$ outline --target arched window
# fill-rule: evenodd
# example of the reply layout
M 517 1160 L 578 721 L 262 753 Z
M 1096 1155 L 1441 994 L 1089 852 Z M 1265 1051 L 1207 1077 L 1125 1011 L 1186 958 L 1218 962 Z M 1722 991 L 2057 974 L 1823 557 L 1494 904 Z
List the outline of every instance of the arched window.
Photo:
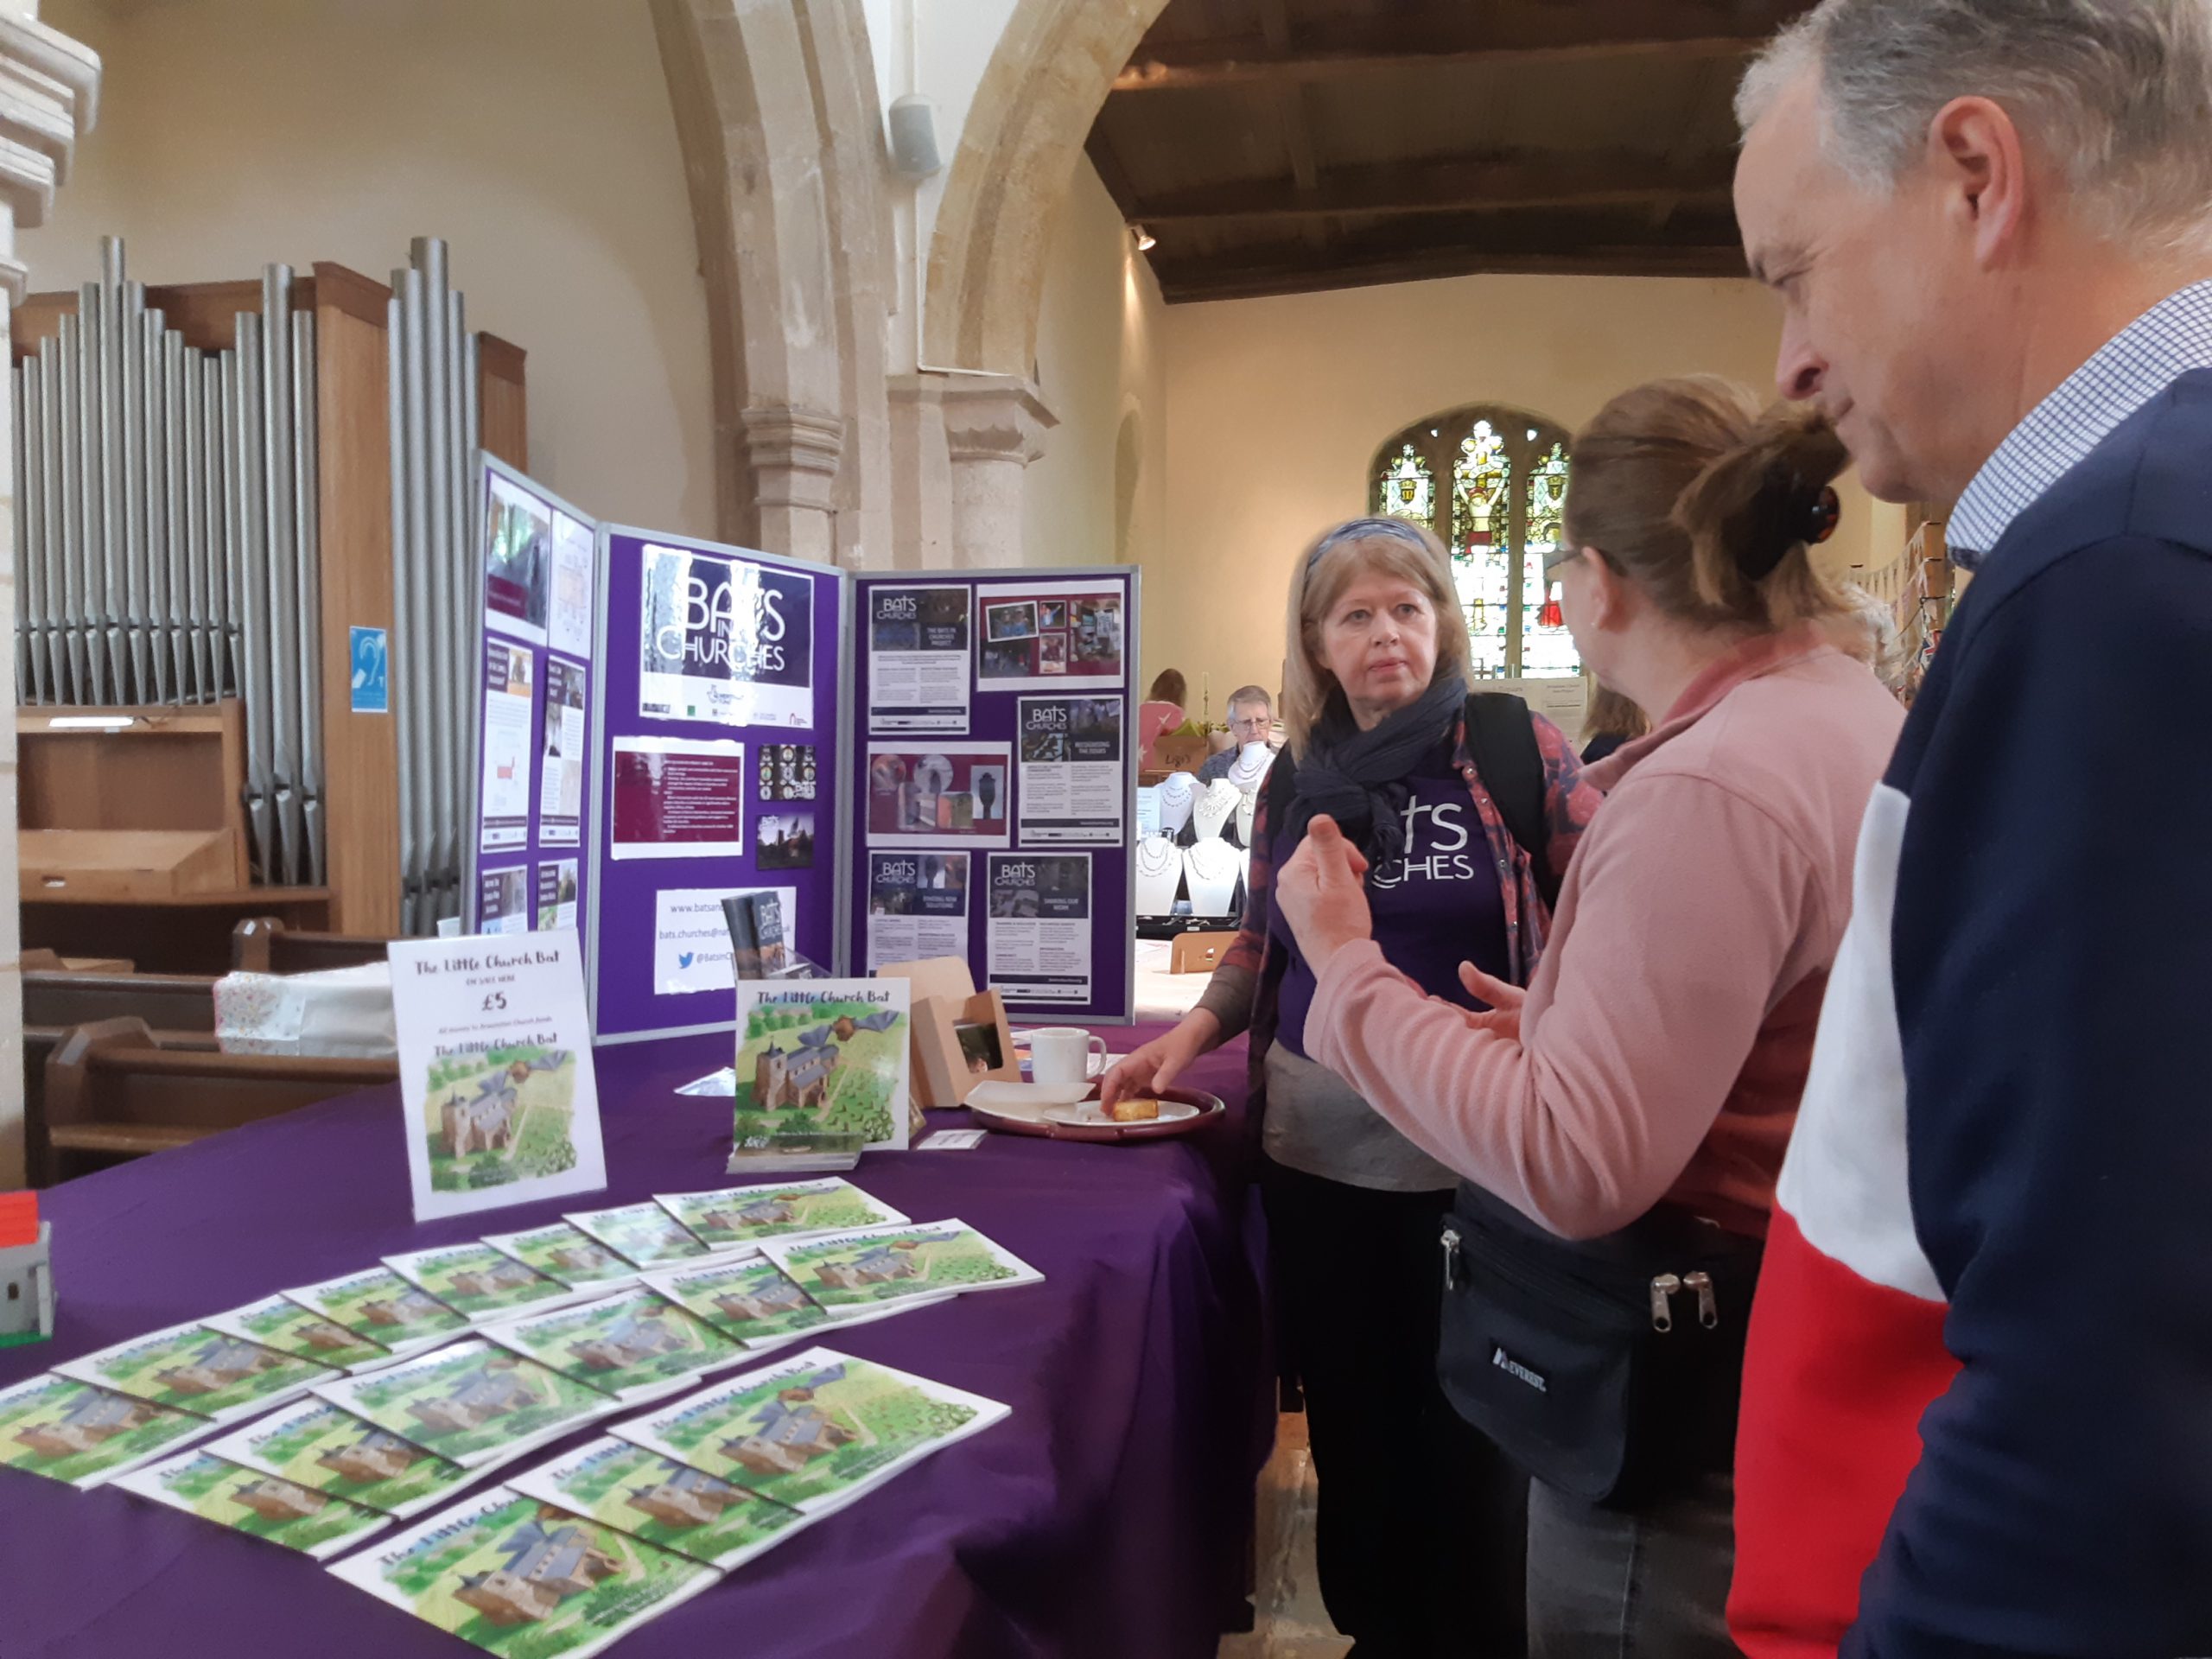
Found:
M 1580 673 L 1580 662 L 1543 575 L 1543 561 L 1560 539 L 1568 476 L 1567 434 L 1554 423 L 1523 410 L 1493 405 L 1470 405 L 1429 417 L 1390 437 L 1378 450 L 1373 466 L 1373 512 L 1419 521 L 1442 537 L 1452 550 L 1455 582 L 1471 638 L 1476 674 L 1487 677 L 1565 677 Z

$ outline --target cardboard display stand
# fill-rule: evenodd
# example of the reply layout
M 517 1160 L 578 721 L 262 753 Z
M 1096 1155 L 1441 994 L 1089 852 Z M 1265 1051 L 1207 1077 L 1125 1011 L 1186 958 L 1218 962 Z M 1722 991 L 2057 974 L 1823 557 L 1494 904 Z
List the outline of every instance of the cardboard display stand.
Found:
M 1022 1077 L 1002 999 L 995 992 L 976 993 L 965 959 L 955 957 L 882 966 L 878 976 L 906 978 L 912 984 L 911 1090 L 916 1103 L 927 1108 L 950 1108 L 963 1104 L 976 1084 L 987 1080 L 1019 1083 Z M 980 1052 L 962 1040 L 964 1031 L 979 1034 Z

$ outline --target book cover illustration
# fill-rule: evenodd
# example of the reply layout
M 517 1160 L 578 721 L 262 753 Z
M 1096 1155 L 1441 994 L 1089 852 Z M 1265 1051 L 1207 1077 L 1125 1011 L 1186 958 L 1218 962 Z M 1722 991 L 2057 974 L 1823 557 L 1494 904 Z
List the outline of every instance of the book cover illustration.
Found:
M 325 1386 L 316 1391 L 324 1400 L 466 1468 L 478 1468 L 509 1452 L 534 1447 L 615 1408 L 613 1398 L 494 1344 L 472 1338 L 417 1359 Z
M 657 1196 L 655 1200 L 713 1250 L 722 1251 L 767 1239 L 849 1230 L 905 1221 L 906 1216 L 846 1180 L 835 1178 L 727 1188 L 712 1192 Z
M 609 1438 L 590 1442 L 569 1457 L 517 1475 L 510 1483 L 513 1489 L 727 1572 L 742 1565 L 790 1535 L 810 1518 L 713 1475 L 622 1440 Z
M 575 1169 L 578 1157 L 572 1131 L 578 1070 L 575 1052 L 524 1042 L 448 1056 L 429 1063 L 423 1092 L 423 1123 L 431 1188 L 437 1192 L 474 1193 L 524 1181 L 543 1181 Z
M 501 1659 L 590 1659 L 632 1629 L 718 1582 L 720 1573 L 690 1559 L 501 1486 L 432 1516 L 382 1546 L 365 1549 L 328 1568 L 335 1576 Z
M 42 1374 L 0 1391 L 0 1465 L 84 1489 L 97 1487 L 187 1441 L 209 1433 L 215 1426 L 206 1419 L 53 1374 Z
M 326 1317 L 280 1294 L 207 1319 L 208 1328 L 330 1367 L 347 1370 L 385 1363 L 395 1357 L 387 1348 L 344 1328 Z
M 485 1478 L 497 1464 L 467 1470 L 324 1400 L 312 1398 L 244 1426 L 205 1447 L 212 1454 L 397 1518 L 405 1518 L 445 1502 L 467 1484 Z
M 664 1210 L 650 1201 L 605 1210 L 569 1214 L 563 1218 L 637 1267 L 645 1268 L 707 1255 L 709 1248 L 691 1235 Z
M 590 1302 L 508 1320 L 486 1328 L 486 1338 L 582 1383 L 626 1402 L 663 1396 L 711 1370 L 739 1362 L 743 1347 L 685 1308 L 646 1286 L 638 1286 Z
M 486 1236 L 481 1242 L 574 1289 L 634 1280 L 639 1269 L 608 1247 L 565 1221 L 518 1232 Z
M 649 1275 L 646 1282 L 728 1335 L 748 1345 L 762 1345 L 785 1340 L 829 1322 L 831 1316 L 774 1262 L 756 1254 L 741 1261 L 724 1262 Z
M 787 944 L 780 899 L 773 891 L 731 895 L 721 899 L 722 908 L 733 945 L 732 972 L 738 980 L 780 978 L 791 975 L 795 965 Z
M 412 1284 L 474 1322 L 499 1317 L 550 1301 L 572 1300 L 576 1293 L 563 1283 L 487 1243 L 480 1242 L 386 1257 L 384 1263 Z
M 340 1376 L 334 1369 L 212 1329 L 195 1321 L 157 1332 L 55 1366 L 56 1373 L 222 1423 L 254 1414 L 297 1396 L 312 1386 Z
M 909 983 L 899 980 L 819 980 L 800 984 L 740 982 L 731 1173 L 742 1173 L 760 1160 L 792 1165 L 816 1159 L 851 1160 L 868 1149 L 905 1149 L 908 1141 Z
M 468 1329 L 467 1319 L 381 1265 L 319 1284 L 284 1292 L 286 1297 L 358 1336 L 380 1344 L 395 1354 L 405 1354 L 440 1343 Z
M 1041 1281 L 1043 1274 L 962 1222 L 951 1219 L 925 1225 L 902 1224 L 799 1241 L 772 1242 L 762 1251 L 831 1313 L 912 1297 L 1014 1287 Z
M 805 1513 L 816 1514 L 836 1508 L 932 1452 L 992 1425 L 1009 1414 L 1003 1405 L 900 1371 L 816 1347 L 785 1361 L 675 1402 L 645 1417 L 613 1427 L 613 1433 Z
M 120 1488 L 212 1522 L 324 1560 L 391 1523 L 390 1516 L 204 1452 L 185 1453 L 118 1478 Z

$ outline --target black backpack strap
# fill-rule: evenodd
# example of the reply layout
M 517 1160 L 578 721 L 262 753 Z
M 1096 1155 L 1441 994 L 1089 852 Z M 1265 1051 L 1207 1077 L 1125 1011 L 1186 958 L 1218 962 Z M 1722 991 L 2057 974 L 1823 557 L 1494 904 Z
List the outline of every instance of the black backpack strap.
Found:
M 1522 697 L 1504 693 L 1473 692 L 1466 698 L 1465 720 L 1467 752 L 1515 841 L 1529 856 L 1537 884 L 1548 906 L 1556 907 L 1561 877 L 1551 869 L 1548 858 L 1548 788 L 1545 765 L 1527 704 Z

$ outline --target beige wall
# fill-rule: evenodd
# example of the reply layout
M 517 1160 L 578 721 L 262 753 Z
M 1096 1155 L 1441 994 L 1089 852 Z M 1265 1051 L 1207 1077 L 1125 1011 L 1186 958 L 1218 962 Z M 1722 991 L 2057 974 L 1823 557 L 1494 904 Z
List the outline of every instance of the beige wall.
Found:
M 158 283 L 257 276 L 264 263 L 334 260 L 386 281 L 416 234 L 443 235 L 471 322 L 527 350 L 532 469 L 548 486 L 595 515 L 680 531 L 713 531 L 709 368 L 703 300 L 681 161 L 646 0 L 46 0 L 44 20 L 94 46 L 106 63 L 100 126 L 87 137 L 48 225 L 18 238 L 35 289 L 60 288 L 98 275 L 97 237 L 123 233 L 132 276 Z
M 1144 677 L 1177 666 L 1192 683 L 1279 684 L 1288 567 L 1298 549 L 1328 524 L 1367 511 L 1370 461 L 1383 439 L 1421 416 L 1474 401 L 1497 401 L 1539 412 L 1572 430 L 1615 391 L 1650 377 L 1713 371 L 1769 389 L 1779 321 L 1770 297 L 1748 282 L 1485 276 L 1168 308 L 1160 340 L 1166 367 L 1166 534 L 1145 566 Z M 1904 537 L 1902 510 L 1874 506 L 1854 485 L 1846 490 L 1846 522 L 1832 545 L 1840 563 L 1887 563 Z
M 1024 544 L 1027 562 L 1064 565 L 1156 562 L 1165 517 L 1167 391 L 1159 346 L 1165 310 L 1151 267 L 1136 251 L 1118 211 L 1089 161 L 1080 161 L 1054 232 L 1039 318 L 1036 378 L 1042 401 L 1061 423 L 1047 435 L 1043 456 L 1029 467 L 1025 481 Z

